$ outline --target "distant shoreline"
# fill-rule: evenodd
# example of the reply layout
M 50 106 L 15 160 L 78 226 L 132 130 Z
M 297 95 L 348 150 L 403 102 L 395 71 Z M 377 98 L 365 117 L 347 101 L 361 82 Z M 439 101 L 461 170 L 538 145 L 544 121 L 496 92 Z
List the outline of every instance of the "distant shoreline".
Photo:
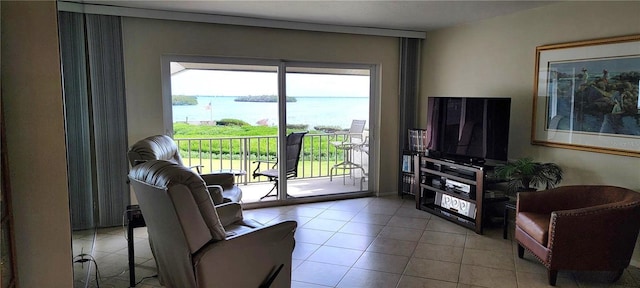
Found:
M 276 103 L 278 100 L 278 96 L 274 95 L 262 95 L 260 96 L 240 96 L 234 99 L 235 102 L 261 102 Z M 286 98 L 286 102 L 297 102 L 297 98 L 287 96 Z

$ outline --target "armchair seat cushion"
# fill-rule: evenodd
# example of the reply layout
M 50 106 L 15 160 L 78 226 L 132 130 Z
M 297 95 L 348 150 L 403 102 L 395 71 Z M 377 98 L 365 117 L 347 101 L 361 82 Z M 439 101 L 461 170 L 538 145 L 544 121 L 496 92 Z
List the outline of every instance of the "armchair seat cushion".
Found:
M 521 212 L 517 214 L 516 219 L 517 226 L 519 227 L 543 246 L 547 246 L 548 237 L 549 233 L 549 226 L 551 214 L 546 214 L 527 212 Z

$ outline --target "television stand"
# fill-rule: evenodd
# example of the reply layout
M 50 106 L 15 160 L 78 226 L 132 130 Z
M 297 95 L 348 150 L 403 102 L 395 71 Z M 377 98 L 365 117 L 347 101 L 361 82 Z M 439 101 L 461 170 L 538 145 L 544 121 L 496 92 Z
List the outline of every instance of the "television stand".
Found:
M 416 196 L 416 208 L 427 212 L 472 230 L 479 234 L 483 233 L 483 209 L 485 185 L 485 172 L 484 167 L 460 162 L 450 159 L 441 159 L 420 155 L 414 155 L 414 170 Z
M 481 166 L 485 164 L 485 162 L 486 162 L 484 158 L 453 155 L 447 155 L 449 156 L 435 157 L 431 157 L 429 158 L 435 159 L 439 159 L 448 162 L 458 164 L 474 165 Z

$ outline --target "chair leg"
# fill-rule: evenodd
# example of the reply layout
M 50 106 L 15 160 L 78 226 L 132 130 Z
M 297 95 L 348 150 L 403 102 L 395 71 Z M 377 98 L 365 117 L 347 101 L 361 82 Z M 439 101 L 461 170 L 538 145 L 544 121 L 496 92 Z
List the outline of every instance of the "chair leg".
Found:
M 277 190 L 278 186 L 278 180 L 274 181 L 274 185 L 269 192 L 260 198 L 260 200 L 262 200 L 267 197 L 271 197 L 272 196 L 277 197 L 277 193 L 272 195 L 271 194 L 274 190 L 279 191 Z M 287 198 L 296 198 L 292 196 L 287 193 Z
M 272 196 L 277 196 L 277 193 L 274 195 L 270 195 L 272 191 L 276 190 L 277 191 L 276 188 L 277 190 L 278 183 L 276 180 L 274 185 L 269 192 L 260 198 L 260 200 L 262 200 L 267 197 Z
M 557 277 L 558 271 L 556 270 L 548 270 L 548 282 L 550 286 L 555 286 L 556 284 Z
M 524 254 L 524 250 L 525 250 L 523 246 L 522 245 L 518 243 L 517 245 L 518 247 L 517 246 L 518 252 L 518 256 L 521 260 L 523 258 Z

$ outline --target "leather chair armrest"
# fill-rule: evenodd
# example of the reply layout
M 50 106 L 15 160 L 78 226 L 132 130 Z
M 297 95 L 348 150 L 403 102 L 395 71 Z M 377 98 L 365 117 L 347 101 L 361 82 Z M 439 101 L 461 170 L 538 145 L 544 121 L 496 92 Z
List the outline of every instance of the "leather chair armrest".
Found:
M 215 254 L 218 251 L 242 251 L 249 246 L 269 247 L 271 243 L 279 242 L 289 237 L 293 239 L 297 225 L 297 221 L 283 221 L 275 224 L 254 229 L 249 232 L 228 237 L 224 240 L 220 241 L 213 241 L 206 245 L 196 253 L 194 260 L 196 262 L 205 257 L 212 257 L 211 253 Z
M 271 225 L 260 227 L 243 234 L 239 234 L 227 237 L 225 241 L 221 241 L 215 242 L 216 249 L 226 249 L 219 246 L 238 246 L 235 248 L 228 247 L 228 249 L 241 249 L 247 245 L 253 245 L 257 244 L 261 245 L 282 240 L 282 239 L 291 236 L 292 238 L 297 226 L 297 222 L 291 220 L 287 221 L 284 221 Z
M 589 259 L 614 259 L 618 261 L 628 261 L 635 244 L 640 223 L 636 221 L 625 221 L 634 215 L 638 216 L 638 207 L 629 206 L 624 207 L 608 204 L 591 207 L 553 212 L 551 216 L 548 247 L 553 250 L 554 261 L 580 262 L 593 261 Z M 593 233 L 593 231 L 608 231 L 605 233 Z M 577 254 L 585 259 L 575 259 Z
M 284 264 L 284 269 L 275 280 L 272 287 L 289 287 L 291 282 L 291 262 L 293 249 L 295 244 L 294 234 L 297 223 L 293 221 L 286 221 L 277 224 L 256 229 L 250 232 L 227 238 L 227 240 L 211 242 L 193 255 L 193 260 L 197 281 L 201 286 L 232 287 L 259 287 L 279 266 Z M 239 277 L 229 277 L 229 275 L 242 275 Z M 247 271 L 244 274 L 237 271 Z M 246 270 L 250 266 L 250 271 Z
M 297 222 L 290 220 L 288 221 L 283 221 L 275 224 L 262 227 L 256 229 L 244 234 L 240 234 L 233 236 L 227 238 L 227 242 L 248 242 L 245 244 L 250 244 L 249 242 L 257 241 L 257 243 L 262 242 L 267 242 L 278 241 L 285 237 L 291 233 L 295 233 L 297 226 Z
M 231 202 L 230 202 L 219 205 L 217 205 L 216 208 L 221 224 L 224 226 L 243 220 L 242 208 L 240 204 Z
M 206 185 L 206 187 L 215 205 L 221 204 L 225 201 L 222 194 L 223 190 L 222 186 L 218 185 Z

